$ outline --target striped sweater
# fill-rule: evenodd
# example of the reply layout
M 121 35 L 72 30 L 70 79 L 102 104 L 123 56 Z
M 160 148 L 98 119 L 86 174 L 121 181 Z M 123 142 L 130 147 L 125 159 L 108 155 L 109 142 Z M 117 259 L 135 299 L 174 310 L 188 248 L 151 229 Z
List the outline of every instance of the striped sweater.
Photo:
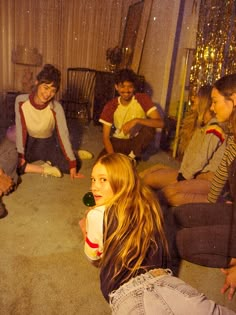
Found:
M 210 190 L 208 194 L 208 201 L 212 203 L 213 203 L 217 202 L 228 179 L 228 173 L 229 167 L 232 163 L 236 157 L 236 143 L 233 136 L 232 135 L 228 137 L 225 152 L 218 168 L 214 176 L 212 181 Z

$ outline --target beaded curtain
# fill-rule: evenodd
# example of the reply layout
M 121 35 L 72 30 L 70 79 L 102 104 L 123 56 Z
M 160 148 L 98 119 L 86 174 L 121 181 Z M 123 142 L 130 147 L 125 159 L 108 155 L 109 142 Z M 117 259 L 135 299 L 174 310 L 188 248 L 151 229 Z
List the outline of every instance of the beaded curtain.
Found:
M 196 44 L 196 48 L 190 72 L 190 93 L 194 94 L 197 89 L 202 85 L 207 84 L 212 84 L 222 76 L 231 73 L 236 72 L 236 17 L 235 19 L 236 11 L 236 0 L 202 0 L 200 6 L 198 28 Z

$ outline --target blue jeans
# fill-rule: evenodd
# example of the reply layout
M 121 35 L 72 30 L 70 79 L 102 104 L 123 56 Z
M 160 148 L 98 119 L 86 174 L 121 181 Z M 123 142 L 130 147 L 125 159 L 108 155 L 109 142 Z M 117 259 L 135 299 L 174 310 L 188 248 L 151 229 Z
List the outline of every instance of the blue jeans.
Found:
M 217 304 L 213 301 L 206 298 L 207 297 L 180 279 L 173 276 L 171 271 L 167 269 L 155 269 L 133 278 L 127 283 L 123 285 L 117 290 L 110 293 L 110 305 L 112 310 L 112 314 L 117 315 L 155 315 L 153 314 L 164 315 L 168 314 L 181 315 L 189 314 L 194 315 L 232 315 L 236 313 L 224 307 Z

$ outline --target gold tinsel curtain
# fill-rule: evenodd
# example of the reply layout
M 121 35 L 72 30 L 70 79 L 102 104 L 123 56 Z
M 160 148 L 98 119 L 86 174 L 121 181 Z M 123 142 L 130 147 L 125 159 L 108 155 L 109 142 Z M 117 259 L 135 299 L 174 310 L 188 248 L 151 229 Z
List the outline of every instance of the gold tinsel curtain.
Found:
M 236 0 L 202 0 L 200 6 L 196 50 L 193 59 L 190 75 L 190 86 L 193 93 L 202 85 L 207 84 L 212 84 L 223 75 L 236 72 Z

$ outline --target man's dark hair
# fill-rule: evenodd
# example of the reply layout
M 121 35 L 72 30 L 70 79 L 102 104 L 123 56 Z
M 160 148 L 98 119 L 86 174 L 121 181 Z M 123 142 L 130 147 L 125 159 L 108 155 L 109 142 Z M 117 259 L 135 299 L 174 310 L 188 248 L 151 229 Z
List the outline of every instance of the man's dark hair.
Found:
M 129 69 L 122 69 L 117 72 L 116 71 L 115 78 L 115 84 L 117 84 L 125 82 L 125 81 L 132 82 L 136 88 L 137 82 L 137 76 L 133 70 Z

